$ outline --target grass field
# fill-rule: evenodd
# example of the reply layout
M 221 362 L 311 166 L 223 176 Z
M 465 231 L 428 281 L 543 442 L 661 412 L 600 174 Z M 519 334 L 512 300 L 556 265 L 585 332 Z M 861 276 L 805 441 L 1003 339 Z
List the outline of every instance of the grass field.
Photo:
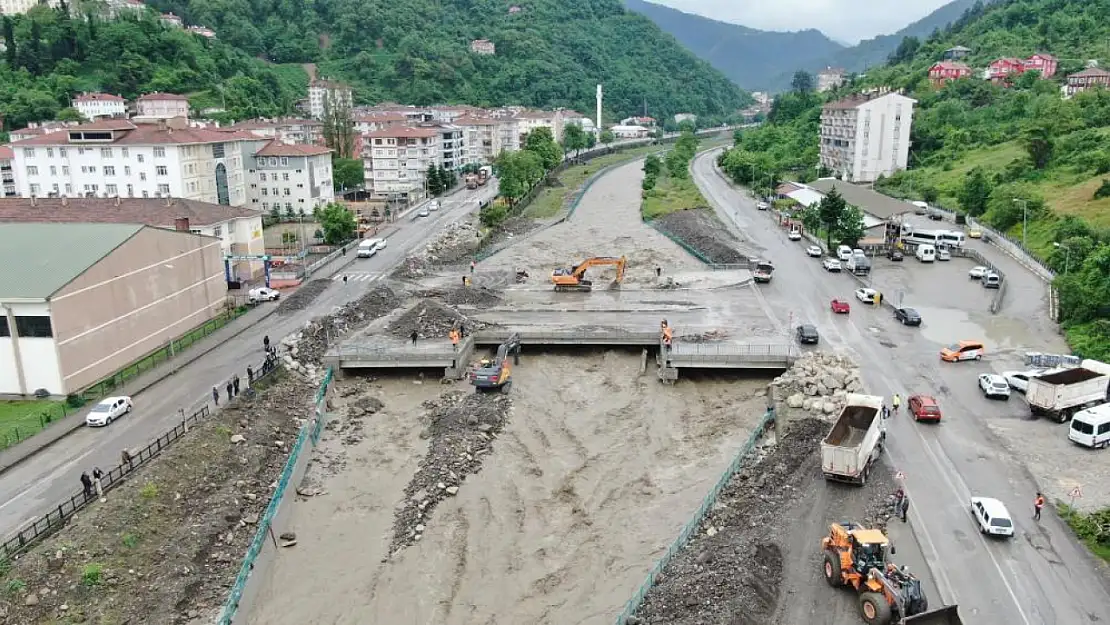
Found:
M 63 402 L 46 400 L 34 400 L 30 401 L 6 401 L 0 402 L 0 450 L 8 447 L 41 431 L 48 423 L 43 415 L 49 415 L 51 422 L 64 417 L 66 413 Z
M 641 211 L 644 219 L 650 221 L 674 212 L 691 208 L 707 207 L 708 203 L 690 176 L 680 179 L 674 178 L 665 174 L 665 167 L 664 174 L 659 177 L 655 188 L 645 193 Z

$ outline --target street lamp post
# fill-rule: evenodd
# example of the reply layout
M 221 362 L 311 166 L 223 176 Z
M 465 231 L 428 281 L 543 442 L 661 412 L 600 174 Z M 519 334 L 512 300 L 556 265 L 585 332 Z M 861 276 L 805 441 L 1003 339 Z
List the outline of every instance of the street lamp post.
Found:
M 1054 242 L 1054 246 L 1057 248 L 1064 249 L 1065 251 L 1065 275 L 1067 275 L 1069 270 L 1070 258 L 1070 248 L 1067 246 L 1058 242 Z
M 1015 198 L 1014 197 L 1013 202 L 1022 204 L 1023 210 L 1023 218 L 1022 241 L 1022 245 L 1023 249 L 1027 249 L 1027 215 L 1028 201 L 1023 199 Z

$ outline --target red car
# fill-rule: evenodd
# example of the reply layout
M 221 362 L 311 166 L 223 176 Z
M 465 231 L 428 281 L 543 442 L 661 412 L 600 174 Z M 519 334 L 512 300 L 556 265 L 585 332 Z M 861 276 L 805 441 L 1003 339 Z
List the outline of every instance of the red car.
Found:
M 850 313 L 850 304 L 846 301 L 842 301 L 837 299 L 833 299 L 830 305 L 833 312 L 837 314 L 846 314 Z
M 908 405 L 910 413 L 913 415 L 915 421 L 928 421 L 939 422 L 943 416 L 936 400 L 932 396 L 924 395 L 913 395 L 908 398 Z

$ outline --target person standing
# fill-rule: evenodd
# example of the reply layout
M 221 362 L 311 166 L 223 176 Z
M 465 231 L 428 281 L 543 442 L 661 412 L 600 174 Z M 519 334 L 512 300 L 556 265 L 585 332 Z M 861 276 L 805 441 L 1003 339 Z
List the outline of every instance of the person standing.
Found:
M 1042 493 L 1037 492 L 1034 501 L 1034 506 L 1035 510 L 1033 519 L 1040 522 L 1042 510 L 1045 504 L 1045 499 Z
M 95 488 L 96 493 L 99 498 L 103 498 L 103 487 L 102 482 L 103 474 L 99 467 L 94 467 L 92 474 L 93 483 Z
M 268 336 L 269 335 L 265 335 L 263 340 L 264 346 L 264 350 L 269 353 L 270 347 L 270 340 Z
M 233 386 L 234 396 L 238 396 L 240 392 L 240 379 L 238 375 L 233 378 Z
M 251 366 L 248 366 L 246 370 L 248 377 L 248 387 L 253 385 L 254 376 L 254 372 Z
M 411 333 L 410 336 L 412 343 L 413 346 L 416 346 L 419 335 L 418 330 L 414 328 Z
M 903 492 L 899 505 L 898 511 L 901 519 L 903 523 L 907 523 L 907 517 L 909 505 L 909 500 L 907 495 Z
M 900 398 L 899 394 L 895 393 L 893 397 L 892 402 L 893 407 L 893 411 L 895 412 L 899 411 L 901 398 Z
M 227 394 L 227 399 L 229 403 L 233 399 L 233 383 L 230 379 L 226 385 L 225 389 Z
M 475 272 L 476 266 L 476 262 L 472 259 L 470 262 L 470 272 L 472 276 Z
M 655 269 L 655 270 L 657 277 L 657 278 L 661 277 L 662 269 L 661 267 L 657 266 Z
M 80 480 L 82 484 L 83 488 L 83 493 L 86 498 L 91 496 L 93 493 L 93 485 L 92 480 L 87 471 L 81 474 Z
M 217 387 L 213 386 L 212 391 L 212 395 L 215 406 L 219 407 L 219 399 L 220 395 Z
M 121 452 L 121 466 L 126 466 L 128 471 L 133 470 L 133 458 L 129 450 L 125 448 Z
M 449 333 L 449 337 L 451 341 L 453 347 L 453 351 L 458 351 L 458 345 L 460 336 L 458 329 L 452 329 Z

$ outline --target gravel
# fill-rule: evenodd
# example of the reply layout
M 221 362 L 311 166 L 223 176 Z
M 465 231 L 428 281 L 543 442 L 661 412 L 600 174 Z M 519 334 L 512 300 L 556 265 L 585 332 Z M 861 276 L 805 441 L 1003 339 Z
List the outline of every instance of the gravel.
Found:
M 451 306 L 465 305 L 483 307 L 494 306 L 501 303 L 502 299 L 495 290 L 482 286 L 475 285 L 469 288 L 458 287 L 451 289 L 430 289 L 418 292 L 417 295 L 422 298 L 437 299 Z
M 329 346 L 329 342 L 347 333 L 364 327 L 374 320 L 394 310 L 398 304 L 398 295 L 386 285 L 378 285 L 356 300 L 346 304 L 333 314 L 318 317 L 308 322 L 304 328 L 283 338 L 281 342 L 287 362 L 297 366 L 318 365 Z
M 493 442 L 507 420 L 511 406 L 510 395 L 499 393 L 469 393 L 455 391 L 424 403 L 427 412 L 425 429 L 420 436 L 430 439 L 428 451 L 405 491 L 405 500 L 395 516 L 393 540 L 390 549 L 391 555 L 420 540 L 439 502 L 458 493 L 460 486 L 467 476 L 480 471 L 483 460 L 492 450 Z
M 283 298 L 278 305 L 277 312 L 282 315 L 288 315 L 306 308 L 327 288 L 332 284 L 332 280 L 328 279 L 316 279 L 302 285 L 298 288 L 287 298 Z
M 395 269 L 391 272 L 390 277 L 396 280 L 407 280 L 418 279 L 426 276 L 431 269 L 431 265 L 425 257 L 415 256 L 409 256 Z
M 396 337 L 407 338 L 415 328 L 422 337 L 447 337 L 450 330 L 454 328 L 461 327 L 467 334 L 486 327 L 486 324 L 471 320 L 454 309 L 434 300 L 426 300 L 412 307 L 390 323 L 387 330 Z
M 678 211 L 655 220 L 651 223 L 660 230 L 684 242 L 714 263 L 723 264 L 748 264 L 749 256 L 739 251 L 742 244 L 717 217 L 711 210 L 701 208 Z

